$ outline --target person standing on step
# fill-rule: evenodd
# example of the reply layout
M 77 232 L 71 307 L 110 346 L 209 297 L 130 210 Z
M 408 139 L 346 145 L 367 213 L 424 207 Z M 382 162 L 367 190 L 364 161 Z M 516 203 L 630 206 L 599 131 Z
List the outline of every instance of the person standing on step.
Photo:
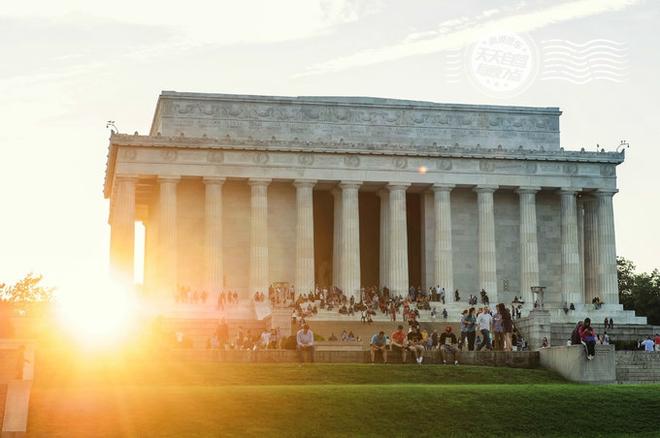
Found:
M 477 323 L 482 336 L 482 341 L 476 351 L 480 351 L 484 346 L 489 350 L 492 350 L 492 345 L 490 340 L 490 336 L 492 321 L 492 317 L 489 311 L 488 307 L 484 307 L 481 312 L 477 318 Z
M 464 329 L 467 335 L 468 349 L 470 351 L 474 351 L 475 346 L 476 332 L 476 327 L 477 323 L 475 315 L 475 308 L 471 307 L 468 312 L 467 316 L 463 320 Z
M 512 351 L 513 347 L 512 341 L 513 331 L 513 322 L 512 317 L 507 308 L 503 303 L 498 303 L 499 309 L 502 314 L 502 324 L 504 336 L 504 345 L 503 347 L 504 351 Z
M 493 330 L 494 342 L 493 349 L 497 351 L 503 351 L 504 340 L 503 317 L 502 312 L 498 304 L 496 307 L 496 312 L 493 316 L 492 324 Z

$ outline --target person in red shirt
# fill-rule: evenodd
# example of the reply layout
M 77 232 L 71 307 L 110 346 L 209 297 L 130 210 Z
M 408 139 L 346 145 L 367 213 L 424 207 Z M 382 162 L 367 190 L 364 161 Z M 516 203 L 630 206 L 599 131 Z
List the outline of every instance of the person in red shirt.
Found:
M 399 325 L 397 330 L 392 333 L 390 337 L 391 343 L 391 348 L 392 352 L 399 352 L 401 356 L 402 363 L 406 363 L 407 354 L 406 343 L 407 338 L 402 325 Z
M 658 352 L 660 352 L 660 333 L 656 333 L 654 340 L 655 347 L 655 351 Z
M 592 360 L 595 355 L 595 348 L 597 336 L 595 331 L 591 324 L 590 318 L 585 318 L 582 326 L 578 329 L 582 343 L 586 346 L 587 354 L 587 359 Z

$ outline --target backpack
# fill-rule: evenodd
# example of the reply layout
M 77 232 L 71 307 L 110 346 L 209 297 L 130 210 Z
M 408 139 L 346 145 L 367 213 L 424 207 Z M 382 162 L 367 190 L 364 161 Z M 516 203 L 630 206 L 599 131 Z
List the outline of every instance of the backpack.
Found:
M 573 345 L 577 345 L 581 344 L 581 340 L 578 329 L 576 329 L 578 328 L 574 329 L 571 335 L 571 344 Z

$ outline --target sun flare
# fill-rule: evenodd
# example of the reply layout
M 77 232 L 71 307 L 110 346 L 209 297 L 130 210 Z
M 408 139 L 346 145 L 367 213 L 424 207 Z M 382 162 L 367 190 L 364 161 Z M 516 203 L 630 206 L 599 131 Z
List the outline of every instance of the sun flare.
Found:
M 118 343 L 129 335 L 136 321 L 138 305 L 134 290 L 102 277 L 98 277 L 84 285 L 77 284 L 62 290 L 57 300 L 57 316 L 61 327 L 80 343 L 86 346 L 105 346 Z

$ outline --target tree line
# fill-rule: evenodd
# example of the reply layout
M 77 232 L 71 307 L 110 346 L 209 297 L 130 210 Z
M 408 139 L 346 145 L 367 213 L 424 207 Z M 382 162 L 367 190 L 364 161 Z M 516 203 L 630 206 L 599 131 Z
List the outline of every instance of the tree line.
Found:
M 631 261 L 622 257 L 617 257 L 617 262 L 619 297 L 620 302 L 626 310 L 634 310 L 638 316 L 646 316 L 649 324 L 656 325 L 660 325 L 660 272 L 657 268 L 649 273 L 643 272 L 637 274 L 635 264 Z

